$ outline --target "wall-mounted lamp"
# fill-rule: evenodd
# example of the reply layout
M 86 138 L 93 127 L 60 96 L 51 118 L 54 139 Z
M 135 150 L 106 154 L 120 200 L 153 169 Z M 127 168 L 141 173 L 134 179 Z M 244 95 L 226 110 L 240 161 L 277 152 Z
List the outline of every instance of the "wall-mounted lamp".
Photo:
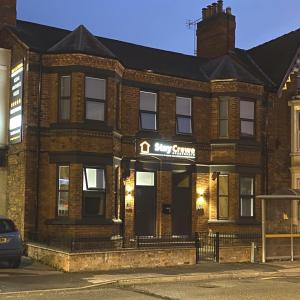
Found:
M 203 210 L 204 208 L 204 202 L 205 202 L 203 194 L 201 195 L 199 195 L 196 202 L 196 209 L 199 210 Z

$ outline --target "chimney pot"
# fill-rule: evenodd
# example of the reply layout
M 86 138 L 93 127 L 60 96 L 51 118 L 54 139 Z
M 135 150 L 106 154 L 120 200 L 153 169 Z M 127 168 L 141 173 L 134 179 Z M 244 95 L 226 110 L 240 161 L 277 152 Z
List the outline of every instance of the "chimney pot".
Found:
M 231 7 L 227 7 L 226 10 L 226 14 L 231 15 L 232 15 L 232 11 Z
M 207 19 L 207 8 L 203 8 L 202 11 L 202 18 L 203 20 Z
M 223 0 L 218 0 L 217 5 L 217 12 L 218 14 L 223 12 Z
M 213 6 L 209 5 L 207 7 L 207 16 L 208 18 L 212 16 L 212 7 Z
M 213 3 L 212 6 L 212 15 L 216 15 L 217 13 L 217 3 Z

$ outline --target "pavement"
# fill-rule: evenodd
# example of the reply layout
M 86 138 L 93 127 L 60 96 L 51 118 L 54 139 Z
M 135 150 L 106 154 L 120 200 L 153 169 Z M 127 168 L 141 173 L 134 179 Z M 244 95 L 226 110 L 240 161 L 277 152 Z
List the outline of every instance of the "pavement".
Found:
M 0 295 L 8 295 L 45 292 L 72 291 L 88 289 L 102 286 L 117 285 L 147 284 L 196 281 L 241 279 L 262 277 L 268 278 L 300 276 L 300 261 L 296 262 L 276 262 L 265 264 L 233 264 L 201 263 L 193 266 L 187 265 L 172 267 L 145 269 L 133 269 L 109 271 L 84 272 L 80 273 L 67 273 L 61 272 L 31 260 L 30 258 L 24 257 L 22 261 L 22 266 L 18 269 L 9 269 L 4 265 L 0 265 Z

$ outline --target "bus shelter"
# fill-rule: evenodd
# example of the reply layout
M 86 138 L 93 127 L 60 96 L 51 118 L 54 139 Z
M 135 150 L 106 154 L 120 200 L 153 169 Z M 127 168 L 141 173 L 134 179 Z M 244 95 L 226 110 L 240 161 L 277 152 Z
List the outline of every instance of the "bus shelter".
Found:
M 271 195 L 261 195 L 256 197 L 262 201 L 262 262 L 266 262 L 266 260 L 289 259 L 292 261 L 300 257 L 300 189 L 285 189 Z

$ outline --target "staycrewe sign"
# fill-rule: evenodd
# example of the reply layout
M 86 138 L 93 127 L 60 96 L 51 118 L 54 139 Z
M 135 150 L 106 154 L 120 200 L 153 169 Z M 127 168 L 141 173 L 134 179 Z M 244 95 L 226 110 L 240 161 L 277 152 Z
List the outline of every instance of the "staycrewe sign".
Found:
M 9 117 L 9 141 L 13 144 L 18 143 L 22 141 L 22 113 L 23 91 L 23 72 L 24 68 L 23 65 L 23 61 L 12 68 L 11 73 L 11 94 L 10 98 Z
M 139 143 L 139 144 L 140 155 L 151 156 L 161 156 L 175 158 L 180 158 L 195 159 L 196 155 L 196 151 L 194 147 L 180 146 L 178 144 L 174 143 L 175 144 L 165 142 L 155 141 L 143 141 Z

